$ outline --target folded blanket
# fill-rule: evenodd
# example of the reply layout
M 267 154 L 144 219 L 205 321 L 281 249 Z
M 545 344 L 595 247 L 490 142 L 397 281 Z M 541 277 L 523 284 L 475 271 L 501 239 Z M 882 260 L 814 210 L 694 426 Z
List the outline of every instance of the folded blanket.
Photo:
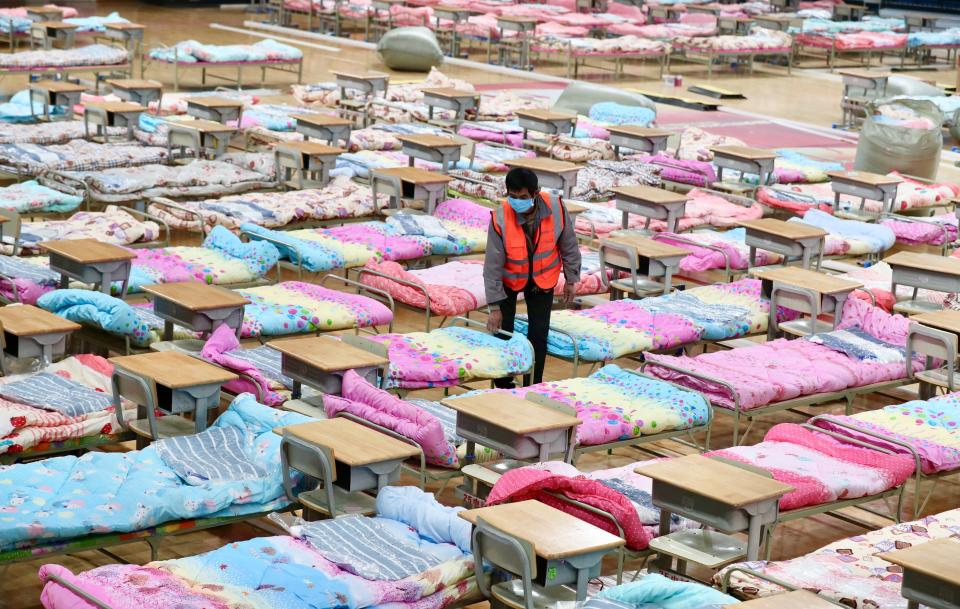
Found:
M 74 211 L 83 201 L 83 196 L 78 196 L 62 193 L 51 188 L 44 186 L 33 180 L 23 182 L 0 188 L 0 210 L 11 210 L 23 214 L 49 212 L 57 213 Z
M 77 417 L 104 410 L 112 405 L 112 398 L 104 393 L 99 393 L 82 384 L 52 373 L 42 372 L 24 379 L 0 385 L 0 396 L 7 400 L 58 412 L 69 417 Z

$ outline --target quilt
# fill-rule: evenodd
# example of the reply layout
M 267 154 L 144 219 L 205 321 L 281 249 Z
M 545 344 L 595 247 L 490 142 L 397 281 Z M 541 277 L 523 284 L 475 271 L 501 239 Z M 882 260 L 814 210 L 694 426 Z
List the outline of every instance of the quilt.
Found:
M 0 188 L 0 209 L 14 211 L 21 214 L 38 213 L 61 213 L 73 211 L 83 202 L 83 196 L 63 193 L 42 185 L 33 179 L 23 182 Z

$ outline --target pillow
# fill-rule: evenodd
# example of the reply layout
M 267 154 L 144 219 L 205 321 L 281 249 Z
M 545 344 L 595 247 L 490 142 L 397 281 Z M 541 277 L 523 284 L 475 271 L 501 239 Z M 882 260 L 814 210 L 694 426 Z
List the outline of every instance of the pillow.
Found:
M 381 61 L 390 69 L 423 72 L 428 72 L 434 67 L 442 64 L 444 57 L 434 33 L 426 27 L 400 27 L 387 32 L 381 39 L 376 48 Z
M 444 467 L 458 468 L 459 464 L 455 449 L 447 440 L 442 425 L 433 415 L 372 385 L 351 369 L 343 376 L 342 397 L 326 395 L 324 401 L 327 416 L 332 417 L 344 411 L 376 424 L 380 425 L 414 441 L 421 447 L 428 463 Z

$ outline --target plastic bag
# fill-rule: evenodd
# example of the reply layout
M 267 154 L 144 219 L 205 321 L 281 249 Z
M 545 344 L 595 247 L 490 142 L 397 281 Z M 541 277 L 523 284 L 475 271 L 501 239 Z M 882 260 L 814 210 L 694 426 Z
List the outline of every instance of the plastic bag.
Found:
M 867 105 L 868 117 L 864 122 L 858 143 L 854 169 L 882 174 L 893 171 L 929 179 L 936 178 L 943 142 L 942 129 L 943 115 L 932 102 L 902 99 L 896 102 L 917 115 L 930 120 L 931 128 L 910 128 L 888 123 L 877 117 L 880 102 L 873 102 Z
M 443 63 L 444 56 L 433 31 L 425 27 L 401 27 L 389 31 L 382 37 L 377 46 L 377 51 L 382 63 L 391 69 L 408 71 L 429 72 L 431 68 L 439 66 Z

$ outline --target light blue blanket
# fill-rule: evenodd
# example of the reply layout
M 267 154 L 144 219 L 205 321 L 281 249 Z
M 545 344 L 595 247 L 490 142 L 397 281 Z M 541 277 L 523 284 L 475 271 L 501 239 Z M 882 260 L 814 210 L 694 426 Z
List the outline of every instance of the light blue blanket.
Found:
M 65 456 L 0 468 L 0 505 L 4 506 L 4 526 L 0 527 L 0 548 L 10 548 L 23 543 L 75 538 L 90 534 L 134 531 L 177 520 L 247 514 L 278 508 L 285 503 L 279 457 L 280 436 L 271 431 L 276 427 L 306 422 L 310 418 L 260 405 L 247 393 L 236 398 L 210 429 L 238 430 L 245 440 L 235 448 L 249 466 L 262 470 L 264 475 L 257 477 L 246 475 L 239 479 L 226 477 L 211 481 L 185 480 L 167 463 L 157 443 L 142 450 L 121 453 L 89 452 L 80 457 Z
M 798 222 L 820 228 L 837 237 L 847 240 L 854 239 L 867 243 L 871 253 L 881 253 L 892 247 L 896 241 L 896 236 L 891 228 L 879 224 L 839 218 L 817 209 L 811 209 L 806 211 L 802 219 L 790 217 L 789 222 Z
M 600 591 L 595 598 L 617 601 L 628 605 L 634 609 L 705 609 L 739 603 L 736 599 L 713 588 L 698 583 L 674 581 L 658 574 L 648 574 L 638 581 L 619 585 Z

